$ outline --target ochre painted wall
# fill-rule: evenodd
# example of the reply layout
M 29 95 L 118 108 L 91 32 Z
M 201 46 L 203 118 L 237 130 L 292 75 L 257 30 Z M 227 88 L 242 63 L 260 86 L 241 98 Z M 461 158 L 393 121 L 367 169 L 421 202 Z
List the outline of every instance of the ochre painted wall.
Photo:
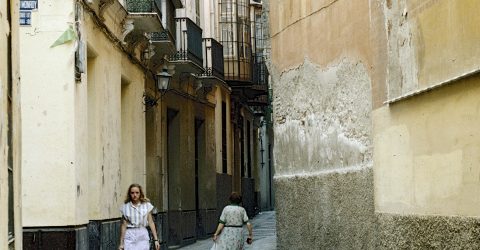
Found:
M 480 6 L 476 0 L 457 1 L 451 0 L 428 0 L 424 1 L 414 0 L 402 0 L 400 1 L 388 1 L 385 7 L 387 32 L 388 36 L 389 72 L 387 81 L 389 97 L 391 99 L 453 79 L 476 70 L 480 67 L 479 63 L 476 59 L 480 54 L 480 49 L 476 42 L 480 37 L 480 31 L 476 25 L 480 20 L 478 13 Z
M 376 193 L 375 205 L 378 212 L 406 214 L 443 215 L 480 216 L 478 208 L 480 204 L 480 168 L 477 163 L 480 159 L 480 140 L 478 132 L 478 125 L 480 121 L 480 77 L 472 77 L 449 86 L 420 95 L 413 98 L 386 106 L 375 111 L 373 116 L 374 126 L 374 154 Z

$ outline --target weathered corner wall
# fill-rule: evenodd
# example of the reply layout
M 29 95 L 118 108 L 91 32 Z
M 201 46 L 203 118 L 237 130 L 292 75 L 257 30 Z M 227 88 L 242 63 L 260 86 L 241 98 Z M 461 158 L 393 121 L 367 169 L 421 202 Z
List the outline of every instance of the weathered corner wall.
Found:
M 362 63 L 352 63 L 345 60 L 324 70 L 306 60 L 300 67 L 283 73 L 279 80 L 274 83 L 275 95 L 274 103 L 275 115 L 275 179 L 276 197 L 282 197 L 276 200 L 278 244 L 280 249 L 289 249 L 341 248 L 348 249 L 373 247 L 374 231 L 373 178 L 371 157 L 370 92 L 370 81 Z M 297 248 L 300 241 L 302 246 Z
M 367 72 L 361 63 L 351 63 L 346 60 L 323 70 L 307 60 L 299 68 L 284 72 L 278 81 L 274 83 L 275 94 L 273 104 L 275 108 L 275 122 L 276 172 L 280 175 L 285 175 L 303 173 L 313 173 L 319 171 L 336 169 L 355 166 L 360 167 L 371 160 L 370 139 L 371 128 L 370 115 L 371 106 L 370 83 Z
M 372 132 L 371 111 L 374 106 L 380 106 L 385 94 L 384 80 L 386 69 L 386 57 L 385 28 L 382 4 L 378 1 L 270 1 L 268 5 L 270 14 L 271 62 L 269 70 L 272 76 L 274 122 L 274 152 L 278 247 L 282 249 L 373 249 L 376 243 L 376 219 L 374 211 L 374 196 L 372 152 Z

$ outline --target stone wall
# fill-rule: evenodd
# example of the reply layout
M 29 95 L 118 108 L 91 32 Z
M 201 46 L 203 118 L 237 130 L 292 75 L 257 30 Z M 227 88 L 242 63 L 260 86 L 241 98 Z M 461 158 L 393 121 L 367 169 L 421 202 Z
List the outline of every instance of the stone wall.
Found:
M 279 249 L 363 249 L 373 248 L 375 244 L 375 227 L 371 134 L 370 109 L 371 111 L 370 80 L 363 63 L 351 61 L 345 58 L 341 62 L 322 68 L 306 59 L 299 67 L 283 72 L 274 83 L 275 145 L 275 163 L 276 169 L 275 178 L 278 245 Z
M 378 216 L 378 230 L 379 234 L 378 249 L 477 249 L 480 245 L 480 239 L 478 236 L 480 233 L 480 222 L 479 218 L 454 216 L 432 216 L 410 215 L 401 215 L 381 213 Z
M 272 76 L 275 142 L 274 148 L 278 249 L 479 249 L 478 204 L 479 169 L 478 164 L 478 126 L 480 98 L 478 57 L 480 48 L 471 44 L 479 37 L 479 29 L 473 28 L 480 5 L 474 0 L 459 1 L 437 0 L 413 1 L 402 0 L 316 1 L 266 0 L 270 23 L 271 53 L 269 69 Z
M 372 167 L 356 171 L 332 171 L 313 176 L 309 175 L 275 179 L 277 200 L 276 199 L 278 249 L 373 249 L 375 245 L 376 234 L 373 196 L 374 198 Z

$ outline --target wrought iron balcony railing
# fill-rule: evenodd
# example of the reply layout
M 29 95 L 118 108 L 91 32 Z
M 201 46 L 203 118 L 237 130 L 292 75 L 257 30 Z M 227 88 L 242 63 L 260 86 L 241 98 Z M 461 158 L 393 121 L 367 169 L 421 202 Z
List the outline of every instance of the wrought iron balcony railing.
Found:
M 173 43 L 175 42 L 175 40 L 173 36 L 170 32 L 169 30 L 164 30 L 160 32 L 152 32 L 151 35 L 151 41 L 154 42 L 162 42 L 169 41 Z
M 224 65 L 223 50 L 223 46 L 219 42 L 212 38 L 203 38 L 204 50 L 204 62 L 205 74 L 203 75 L 210 76 L 214 76 L 219 78 L 223 80 L 224 78 Z
M 161 18 L 160 6 L 161 0 L 127 0 L 126 3 L 126 8 L 129 13 L 157 13 Z
M 203 64 L 202 41 L 202 29 L 198 26 L 191 20 L 185 17 L 180 18 L 176 18 L 176 37 L 177 35 L 176 44 L 177 51 L 171 58 L 171 60 L 176 61 L 191 61 L 195 63 L 200 66 L 204 65 Z

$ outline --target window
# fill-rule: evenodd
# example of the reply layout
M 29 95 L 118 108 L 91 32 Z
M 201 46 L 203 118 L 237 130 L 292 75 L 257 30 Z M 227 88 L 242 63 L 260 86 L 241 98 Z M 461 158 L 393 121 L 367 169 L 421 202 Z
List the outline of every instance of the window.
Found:
M 200 11 L 200 2 L 199 0 L 195 0 L 195 4 L 196 18 L 196 24 L 199 26 L 201 26 Z
M 220 2 L 221 8 L 220 7 L 221 11 L 222 17 L 227 16 L 233 16 L 233 5 L 232 0 L 224 0 Z
M 221 36 L 220 40 L 223 45 L 223 50 L 224 56 L 228 56 L 231 57 L 235 56 L 234 44 L 233 25 L 234 24 L 230 24 L 225 23 L 221 24 L 220 23 L 221 31 Z
M 224 0 L 219 2 L 221 11 L 220 16 L 219 26 L 220 30 L 220 38 L 219 42 L 223 45 L 224 51 L 224 56 L 231 57 L 235 56 L 235 52 L 236 35 L 234 31 L 236 30 L 236 25 L 235 20 L 236 22 L 235 14 L 236 16 L 234 5 L 232 0 Z
M 249 26 L 244 23 L 240 23 L 239 26 L 239 30 L 238 28 L 239 33 L 238 35 L 239 39 L 238 44 L 239 42 L 239 57 L 242 58 L 249 58 L 250 56 L 250 50 L 249 43 L 250 37 Z

